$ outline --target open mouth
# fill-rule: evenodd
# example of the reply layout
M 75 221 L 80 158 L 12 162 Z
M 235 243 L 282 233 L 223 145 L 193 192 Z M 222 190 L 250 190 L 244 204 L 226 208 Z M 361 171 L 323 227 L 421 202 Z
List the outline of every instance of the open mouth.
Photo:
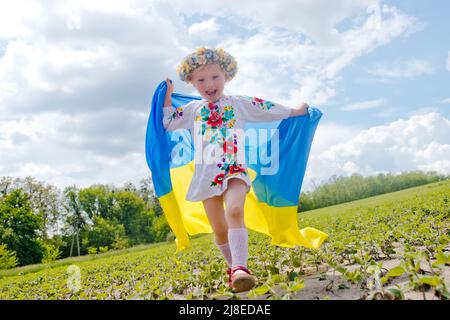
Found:
M 211 91 L 206 91 L 206 94 L 211 98 L 215 96 L 217 92 L 217 90 L 213 90 Z

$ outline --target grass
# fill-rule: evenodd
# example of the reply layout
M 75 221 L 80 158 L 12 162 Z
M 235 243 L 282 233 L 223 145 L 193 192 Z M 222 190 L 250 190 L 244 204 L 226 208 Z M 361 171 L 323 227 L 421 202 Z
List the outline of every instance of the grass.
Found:
M 421 257 L 412 256 L 425 248 L 430 255 L 441 254 L 441 259 L 446 259 L 440 248 L 449 244 L 450 226 L 448 200 L 450 196 L 450 179 L 422 186 L 310 211 L 299 214 L 299 227 L 310 226 L 326 232 L 331 236 L 319 250 L 312 250 L 300 247 L 289 249 L 271 246 L 269 237 L 250 231 L 249 244 L 249 265 L 264 285 L 256 291 L 269 290 L 272 297 L 279 298 L 274 288 L 280 285 L 292 290 L 301 286 L 300 277 L 304 269 L 327 264 L 341 270 L 347 279 L 359 287 L 364 283 L 370 271 L 376 267 L 375 262 L 386 256 L 397 254 L 395 244 L 401 242 L 410 251 L 401 257 L 407 271 L 417 282 L 411 282 L 410 286 L 419 286 L 421 281 L 435 284 L 435 291 L 450 297 L 441 279 L 439 266 L 433 270 L 437 276 L 431 280 L 430 275 L 424 276 L 408 265 Z M 191 237 L 191 247 L 175 255 L 175 242 L 146 245 L 94 255 L 63 259 L 50 263 L 21 267 L 0 272 L 0 299 L 172 299 L 178 297 L 189 299 L 210 299 L 216 296 L 232 296 L 224 281 L 224 269 L 226 265 L 218 250 L 212 244 L 212 234 Z M 81 292 L 72 292 L 68 287 L 68 264 L 80 267 L 83 283 Z M 345 265 L 359 263 L 362 269 L 354 271 L 345 271 Z M 294 297 L 294 293 L 289 291 L 288 296 Z
M 85 262 L 91 262 L 91 261 L 107 259 L 111 257 L 124 255 L 156 248 L 162 246 L 169 245 L 163 241 L 162 243 L 155 243 L 143 245 L 140 245 L 129 248 L 118 250 L 113 250 L 103 253 L 92 255 L 86 255 L 66 258 L 57 260 L 53 262 L 47 263 L 34 264 L 0 271 L 0 278 L 4 277 L 17 276 L 38 272 L 44 270 L 53 268 L 62 267 L 74 264 L 79 264 Z
M 364 209 L 365 210 L 370 207 L 374 208 L 385 203 L 405 201 L 412 199 L 418 196 L 425 196 L 433 193 L 440 188 L 448 186 L 449 194 L 450 197 L 450 180 L 445 180 L 420 186 L 380 195 L 353 201 L 318 209 L 307 211 L 299 214 L 301 218 L 310 218 L 319 219 L 332 216 L 344 214 L 347 215 L 352 214 L 356 211 Z

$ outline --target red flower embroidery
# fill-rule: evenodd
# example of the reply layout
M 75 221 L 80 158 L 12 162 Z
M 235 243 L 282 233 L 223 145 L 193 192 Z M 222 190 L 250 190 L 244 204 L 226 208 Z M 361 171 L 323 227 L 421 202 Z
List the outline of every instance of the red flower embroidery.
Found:
M 223 182 L 223 180 L 225 176 L 226 175 L 222 173 L 220 174 L 219 174 L 215 177 L 214 182 L 216 184 L 222 184 Z
M 231 165 L 230 164 L 229 169 L 230 174 L 238 173 L 241 172 L 245 172 L 245 169 L 240 166 L 237 166 Z
M 237 151 L 237 145 L 232 142 L 225 141 L 223 147 L 224 153 L 229 154 L 235 154 Z
M 222 118 L 218 112 L 214 111 L 215 112 L 211 112 L 209 119 L 208 118 L 207 124 L 213 127 L 216 127 L 222 124 Z
M 215 108 L 215 104 L 213 102 L 209 102 L 211 103 L 208 103 L 208 107 L 210 110 L 214 110 Z
M 274 105 L 272 102 L 262 99 L 255 97 L 248 97 L 248 99 L 251 99 L 253 105 L 263 110 L 270 110 Z

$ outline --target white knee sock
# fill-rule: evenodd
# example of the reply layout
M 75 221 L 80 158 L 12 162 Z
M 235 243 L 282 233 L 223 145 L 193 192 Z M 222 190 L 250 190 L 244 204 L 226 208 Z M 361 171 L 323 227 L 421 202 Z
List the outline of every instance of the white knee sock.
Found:
M 215 242 L 216 246 L 219 248 L 228 264 L 231 268 L 232 262 L 232 258 L 229 243 L 221 244 L 220 245 Z
M 248 232 L 246 228 L 228 228 L 228 236 L 229 244 L 231 252 L 232 260 L 232 268 L 238 265 L 242 266 L 247 267 L 248 247 Z

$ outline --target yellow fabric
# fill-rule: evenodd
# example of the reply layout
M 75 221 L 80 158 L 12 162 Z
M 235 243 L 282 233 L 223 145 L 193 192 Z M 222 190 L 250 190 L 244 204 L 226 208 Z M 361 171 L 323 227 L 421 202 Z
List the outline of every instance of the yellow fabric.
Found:
M 295 247 L 296 245 L 317 249 L 329 235 L 314 228 L 308 227 L 299 230 L 298 225 L 297 206 L 279 207 L 274 207 L 258 201 L 252 187 L 247 195 L 244 210 L 244 216 L 246 227 L 250 229 L 267 235 L 272 238 L 272 244 L 284 247 Z M 209 233 L 213 232 L 204 209 L 202 202 L 192 202 L 185 199 L 189 185 L 194 173 L 194 160 L 187 165 L 171 169 L 172 184 L 173 190 L 169 193 L 159 198 L 161 206 L 166 216 L 168 222 L 176 237 L 177 252 L 181 251 L 189 246 L 189 235 L 193 235 L 201 233 Z M 252 181 L 256 177 L 256 173 L 248 167 L 247 169 Z

